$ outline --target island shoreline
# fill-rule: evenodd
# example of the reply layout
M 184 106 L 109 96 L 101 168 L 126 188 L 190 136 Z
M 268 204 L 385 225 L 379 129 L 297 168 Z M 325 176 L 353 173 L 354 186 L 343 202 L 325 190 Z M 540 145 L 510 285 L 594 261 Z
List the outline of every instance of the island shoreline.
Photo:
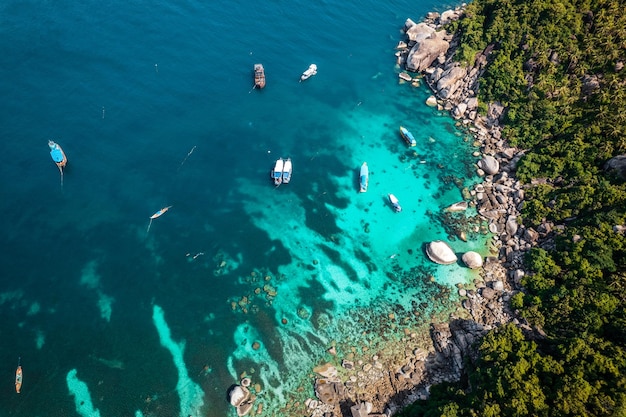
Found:
M 457 35 L 446 32 L 444 28 L 446 24 L 463 16 L 464 6 L 441 13 L 430 13 L 418 25 L 409 18 L 405 23 L 403 30 L 408 39 L 399 43 L 395 48 L 400 82 L 418 86 L 423 79 L 433 94 L 425 105 L 435 106 L 457 121 L 457 126 L 473 137 L 477 153 L 476 174 L 483 179 L 470 190 L 464 190 L 464 200 L 475 207 L 482 220 L 487 223 L 492 237 L 488 250 L 495 255 L 487 257 L 473 288 L 458 288 L 464 314 L 452 314 L 447 322 L 430 323 L 431 348 L 424 349 L 407 339 L 406 354 L 403 363 L 387 364 L 383 369 L 379 355 L 373 355 L 369 363 L 362 364 L 358 379 L 367 379 L 371 385 L 368 396 L 350 397 L 339 386 L 343 384 L 331 364 L 315 368 L 317 400 L 309 399 L 305 404 L 312 417 L 353 415 L 377 417 L 392 415 L 413 402 L 428 399 L 431 384 L 460 381 L 467 359 L 474 361 L 477 357 L 476 343 L 491 330 L 512 321 L 527 333 L 537 335 L 542 330 L 533 328 L 508 309 L 508 302 L 515 293 L 521 291 L 521 279 L 527 273 L 523 268 L 523 258 L 526 252 L 552 231 L 547 223 L 539 230 L 526 228 L 518 222 L 524 199 L 524 187 L 515 177 L 516 166 L 524 151 L 510 146 L 502 136 L 501 117 L 505 108 L 499 103 L 489 103 L 487 115 L 481 116 L 478 111 L 478 83 L 488 64 L 492 46 L 479 53 L 472 67 L 464 67 L 453 59 L 460 43 Z M 328 403 L 324 394 L 328 385 L 340 395 Z M 418 66 L 412 66 L 410 60 L 417 55 L 420 60 Z M 440 40 L 448 45 L 442 53 Z M 411 39 L 411 31 L 418 32 L 416 39 Z

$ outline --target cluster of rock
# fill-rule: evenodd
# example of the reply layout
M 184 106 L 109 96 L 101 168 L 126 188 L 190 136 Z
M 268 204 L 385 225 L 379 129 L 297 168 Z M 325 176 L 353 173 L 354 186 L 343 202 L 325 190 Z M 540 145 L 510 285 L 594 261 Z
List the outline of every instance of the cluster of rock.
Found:
M 426 244 L 426 253 L 430 260 L 438 264 L 446 265 L 456 263 L 459 259 L 452 249 L 446 242 L 439 240 Z M 461 258 L 464 264 L 471 269 L 476 269 L 483 266 L 483 260 L 481 255 L 474 251 L 468 251 L 463 254 Z
M 492 328 L 508 320 L 508 318 L 497 313 L 495 307 L 493 312 L 486 306 L 507 295 L 502 281 L 495 280 L 469 297 L 475 305 L 475 319 L 453 319 L 448 323 L 432 324 L 430 331 L 431 344 L 426 347 L 424 341 L 415 334 L 408 334 L 400 342 L 405 351 L 400 356 L 384 351 L 357 360 L 337 359 L 341 364 L 339 369 L 330 363 L 325 363 L 313 369 L 317 376 L 315 382 L 315 398 L 308 398 L 304 403 L 310 417 L 338 417 L 342 416 L 363 417 L 389 417 L 410 403 L 428 398 L 430 386 L 437 383 L 457 381 L 461 377 L 467 358 L 474 360 L 477 354 L 470 347 Z
M 476 349 L 471 347 L 490 330 L 514 319 L 506 307 L 509 299 L 521 286 L 520 281 L 524 274 L 521 261 L 523 253 L 551 233 L 552 225 L 543 223 L 537 230 L 526 228 L 517 221 L 524 197 L 524 188 L 514 177 L 515 168 L 522 152 L 507 146 L 501 135 L 499 121 L 504 108 L 497 103 L 489 105 L 487 116 L 480 116 L 477 111 L 478 106 L 477 93 L 478 80 L 487 64 L 491 46 L 481 53 L 471 68 L 464 67 L 451 59 L 457 44 L 456 37 L 443 30 L 443 25 L 463 14 L 462 8 L 438 14 L 432 12 L 424 22 L 418 24 L 408 19 L 405 25 L 407 40 L 398 44 L 398 63 L 411 72 L 420 72 L 433 92 L 427 103 L 450 112 L 475 138 L 481 150 L 474 155 L 479 159 L 475 169 L 484 181 L 470 190 L 467 197 L 488 223 L 490 232 L 494 235 L 491 252 L 498 255 L 488 257 L 484 263 L 480 254 L 471 251 L 463 254 L 461 258 L 464 264 L 481 272 L 471 288 L 459 288 L 459 295 L 463 301 L 459 315 L 466 318 L 452 317 L 449 323 L 435 323 L 430 326 L 431 346 L 421 346 L 409 337 L 404 339 L 405 356 L 390 363 L 381 363 L 386 352 L 379 352 L 368 362 L 355 364 L 344 359 L 342 364 L 344 379 L 331 364 L 327 364 L 316 370 L 319 376 L 315 384 L 316 400 L 310 399 L 307 403 L 312 416 L 344 416 L 338 404 L 348 404 L 353 417 L 375 416 L 371 410 L 389 416 L 399 408 L 417 400 L 427 398 L 430 385 L 446 381 L 456 381 L 461 377 L 466 359 L 476 359 Z M 458 262 L 458 257 L 444 241 L 435 241 L 427 245 L 426 253 L 433 262 L 447 264 Z M 469 207 L 465 201 L 449 207 L 447 211 L 461 211 Z M 417 81 L 407 72 L 401 72 L 400 78 L 407 81 Z
M 509 146 L 501 135 L 500 118 L 504 109 L 499 103 L 490 103 L 486 116 L 480 116 L 477 111 L 478 104 L 477 91 L 479 78 L 485 69 L 492 46 L 488 47 L 477 56 L 471 69 L 452 59 L 458 45 L 457 36 L 445 32 L 444 25 L 462 16 L 463 9 L 459 8 L 442 13 L 430 13 L 424 22 L 416 23 L 407 18 L 404 28 L 408 40 L 400 42 L 397 48 L 398 63 L 409 71 L 421 73 L 434 94 L 427 102 L 450 112 L 474 136 L 481 151 L 474 154 L 479 160 L 477 164 L 477 173 L 484 180 L 470 191 L 469 196 L 477 207 L 479 214 L 489 222 L 489 229 L 494 236 L 492 249 L 499 254 L 498 258 L 511 270 L 522 270 L 522 253 L 538 243 L 539 239 L 548 237 L 554 226 L 546 222 L 535 229 L 527 228 L 517 222 L 524 198 L 524 186 L 514 178 L 517 163 L 523 152 Z M 427 248 L 427 254 L 432 261 L 442 264 L 456 262 L 454 252 L 443 242 L 432 242 Z M 481 268 L 475 256 L 472 252 L 462 260 L 470 267 Z M 524 276 L 522 271 L 515 271 L 512 277 Z
M 250 392 L 249 387 L 252 381 L 248 378 L 244 378 L 240 381 L 240 385 L 233 385 L 230 389 L 228 393 L 229 401 L 233 407 L 236 407 L 237 415 L 241 417 L 246 415 L 252 410 L 255 398 Z
M 312 369 L 317 375 L 314 386 L 315 398 L 308 398 L 304 403 L 310 417 L 338 417 L 342 416 L 363 417 L 389 417 L 410 403 L 428 398 L 430 386 L 437 383 L 458 381 L 462 374 L 467 360 L 476 360 L 476 350 L 471 347 L 490 330 L 512 319 L 504 307 L 512 293 L 507 281 L 506 269 L 496 258 L 489 258 L 481 270 L 481 278 L 476 280 L 474 289 L 459 289 L 459 294 L 464 300 L 462 304 L 466 318 L 452 317 L 449 323 L 431 323 L 430 339 L 421 339 L 419 334 L 405 331 L 405 336 L 399 341 L 395 351 L 390 347 L 366 357 L 350 360 L 338 357 L 334 347 L 328 350 L 335 358 L 332 363 L 341 363 L 339 369 L 329 362 Z
M 524 227 L 518 220 L 524 197 L 524 188 L 514 175 L 522 151 L 508 146 L 501 134 L 500 118 L 505 108 L 498 103 L 490 103 L 486 116 L 478 115 L 477 83 L 486 66 L 492 47 L 488 47 L 477 56 L 472 67 L 467 68 L 451 59 L 458 45 L 458 38 L 442 29 L 445 24 L 463 15 L 461 8 L 441 13 L 431 13 L 423 23 L 416 23 L 409 19 L 404 23 L 407 40 L 399 43 L 396 54 L 399 64 L 407 70 L 400 74 L 400 79 L 415 83 L 419 78 L 408 73 L 420 73 L 433 93 L 426 103 L 450 112 L 473 136 L 480 151 L 474 154 L 477 159 L 476 172 L 484 180 L 468 192 L 466 197 L 488 224 L 489 231 L 493 234 L 490 252 L 497 255 L 483 259 L 478 253 L 470 251 L 460 256 L 465 265 L 478 270 L 480 275 L 470 288 L 460 288 L 458 293 L 462 300 L 462 309 L 447 323 L 432 323 L 430 331 L 430 346 L 413 334 L 402 339 L 405 354 L 385 362 L 386 352 L 378 352 L 368 360 L 351 361 L 342 359 L 340 372 L 330 364 L 316 368 L 315 399 L 309 399 L 306 404 L 312 416 L 336 417 L 350 414 L 354 417 L 390 415 L 410 403 L 427 398 L 430 385 L 447 381 L 457 381 L 461 376 L 467 359 L 476 360 L 475 343 L 491 329 L 511 321 L 528 330 L 532 330 L 526 323 L 520 322 L 508 311 L 508 301 L 513 294 L 521 289 L 521 281 L 526 272 L 522 269 L 522 259 L 525 252 L 538 244 L 549 247 L 554 226 L 546 221 L 535 229 Z M 427 245 L 426 252 L 431 261 L 441 264 L 455 263 L 459 258 L 444 241 L 435 241 Z M 626 176 L 626 156 L 613 160 L 606 167 Z M 466 201 L 449 206 L 448 211 L 461 211 L 469 207 Z M 617 233 L 626 233 L 626 226 L 616 226 Z

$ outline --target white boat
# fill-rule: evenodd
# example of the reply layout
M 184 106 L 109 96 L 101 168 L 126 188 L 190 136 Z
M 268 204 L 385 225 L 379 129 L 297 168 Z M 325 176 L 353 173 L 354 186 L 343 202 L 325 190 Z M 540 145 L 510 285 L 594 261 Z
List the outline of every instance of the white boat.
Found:
M 389 200 L 395 211 L 396 212 L 401 212 L 402 210 L 402 209 L 397 198 L 392 194 L 388 194 L 388 196 Z
M 360 192 L 366 192 L 368 187 L 368 179 L 369 177 L 368 166 L 366 162 L 364 162 L 361 167 L 360 172 Z
M 301 76 L 301 81 L 303 81 L 311 77 L 312 76 L 317 74 L 317 68 L 316 64 L 311 64 L 307 70 L 305 70 Z
M 271 172 L 271 177 L 274 181 L 274 184 L 278 186 L 282 183 L 283 170 L 284 166 L 284 160 L 280 157 L 276 162 L 274 169 Z
M 286 184 L 290 182 L 292 171 L 292 163 L 290 158 L 286 158 L 288 159 L 284 160 L 284 165 L 282 171 L 282 182 Z

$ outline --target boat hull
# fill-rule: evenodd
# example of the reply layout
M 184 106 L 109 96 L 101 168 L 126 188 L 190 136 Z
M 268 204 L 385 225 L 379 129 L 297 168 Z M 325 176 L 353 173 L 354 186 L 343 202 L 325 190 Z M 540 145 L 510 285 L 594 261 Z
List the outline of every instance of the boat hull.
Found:
M 292 173 L 292 164 L 290 159 L 288 157 L 288 159 L 284 161 L 284 164 L 282 172 L 282 183 L 286 184 L 290 182 Z
M 416 141 L 411 132 L 407 129 L 401 126 L 400 127 L 400 133 L 404 141 L 410 146 L 416 146 Z
M 62 148 L 55 142 L 50 140 L 48 143 L 50 149 L 50 153 L 51 157 L 57 166 L 61 169 L 65 167 L 67 163 L 67 158 Z
M 369 173 L 367 163 L 364 162 L 361 167 L 360 172 L 360 192 L 366 192 L 368 188 Z
M 264 71 L 264 68 L 262 64 L 255 64 L 254 67 L 254 84 L 255 88 L 261 89 L 265 87 L 266 85 L 266 79 Z
M 402 211 L 402 207 L 400 206 L 399 201 L 393 194 L 389 194 L 388 196 L 390 204 L 391 204 L 395 212 L 400 212 Z
M 19 393 L 21 392 L 22 382 L 22 370 L 21 366 L 18 366 L 16 371 L 15 382 L 15 388 L 17 393 Z
M 274 169 L 271 172 L 271 177 L 277 187 L 279 185 L 283 182 L 283 175 L 284 161 L 281 157 L 276 161 Z
M 303 81 L 311 77 L 312 76 L 317 74 L 317 67 L 315 64 L 311 64 L 307 70 L 305 70 L 301 76 L 301 81 Z

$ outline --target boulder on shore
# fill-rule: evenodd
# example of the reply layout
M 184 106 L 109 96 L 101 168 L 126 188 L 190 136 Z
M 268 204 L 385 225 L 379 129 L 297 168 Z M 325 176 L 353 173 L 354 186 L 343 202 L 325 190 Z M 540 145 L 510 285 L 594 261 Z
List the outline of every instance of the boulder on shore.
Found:
M 462 255 L 462 259 L 466 266 L 470 268 L 471 269 L 476 269 L 482 267 L 483 263 L 483 261 L 482 257 L 479 253 L 472 251 L 468 251 Z
M 237 411 L 237 415 L 240 417 L 247 415 L 251 410 L 254 402 L 254 398 L 252 398 L 249 390 L 245 387 L 239 385 L 235 385 L 228 393 L 230 404 L 235 407 Z
M 478 163 L 479 168 L 483 170 L 486 173 L 490 175 L 494 175 L 498 173 L 499 169 L 499 163 L 493 156 L 489 155 L 485 155 Z
M 229 400 L 232 406 L 237 407 L 246 400 L 248 399 L 249 395 L 249 391 L 245 388 L 241 386 L 237 385 L 233 387 L 229 393 Z
M 410 42 L 420 42 L 429 37 L 435 32 L 434 28 L 423 22 L 418 24 L 414 23 L 412 20 L 408 19 L 405 23 L 405 32 L 407 37 Z
M 414 45 L 408 55 L 405 66 L 407 70 L 415 72 L 420 72 L 430 67 L 435 60 L 441 55 L 445 55 L 450 46 L 449 42 L 444 39 L 444 33 L 438 36 L 438 32 L 434 32 L 427 38 L 422 40 Z
M 439 240 L 431 242 L 426 246 L 426 252 L 430 260 L 436 263 L 441 264 L 451 264 L 457 262 L 458 259 L 454 252 L 447 243 Z
M 616 173 L 620 178 L 626 180 L 626 155 L 619 155 L 612 158 L 605 164 L 604 169 L 607 171 L 612 171 Z
M 461 201 L 453 204 L 449 206 L 445 209 L 445 211 L 450 212 L 458 212 L 467 210 L 469 204 L 465 201 Z
M 314 390 L 316 395 L 319 400 L 326 404 L 334 405 L 338 404 L 344 395 L 344 387 L 342 381 L 332 381 L 325 379 L 316 379 L 315 386 Z

